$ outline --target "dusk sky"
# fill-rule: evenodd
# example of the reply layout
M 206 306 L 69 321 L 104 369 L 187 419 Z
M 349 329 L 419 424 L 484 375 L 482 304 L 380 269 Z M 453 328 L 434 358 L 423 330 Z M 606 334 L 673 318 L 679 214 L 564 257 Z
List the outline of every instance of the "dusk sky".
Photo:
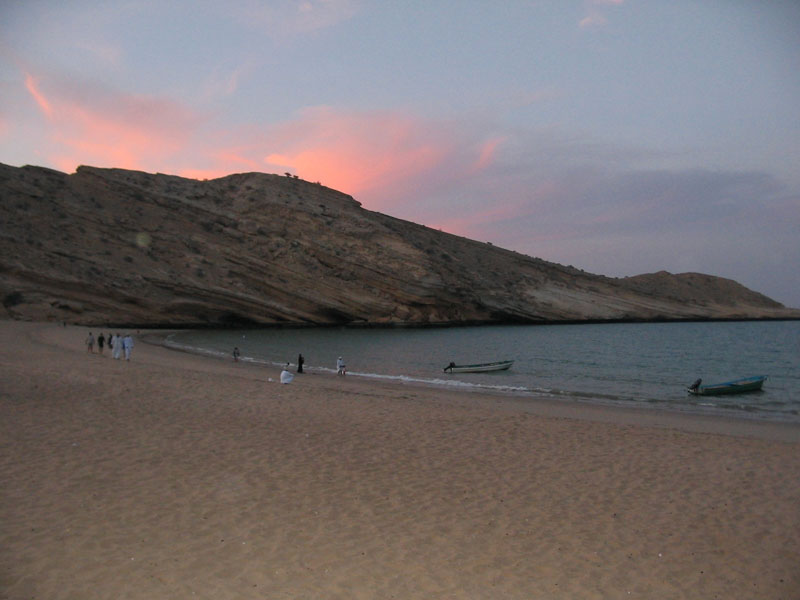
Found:
M 789 306 L 800 307 L 800 1 L 556 0 L 539 1 L 199 0 L 0 0 L 0 162 L 16 166 L 31 164 L 72 172 L 81 164 L 208 178 L 241 172 L 291 173 L 353 195 L 366 208 L 598 274 L 622 276 L 665 270 L 675 273 L 694 271 L 732 278 Z

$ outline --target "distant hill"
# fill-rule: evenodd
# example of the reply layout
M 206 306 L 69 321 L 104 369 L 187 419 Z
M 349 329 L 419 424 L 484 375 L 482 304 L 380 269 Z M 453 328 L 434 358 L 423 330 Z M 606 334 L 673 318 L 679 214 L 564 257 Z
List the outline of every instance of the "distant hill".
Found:
M 207 181 L 117 169 L 81 167 L 72 175 L 48 169 L 0 165 L 0 296 L 6 318 L 65 321 L 70 323 L 151 326 L 319 325 L 338 324 L 387 325 L 635 320 L 798 318 L 800 313 L 729 280 L 693 273 L 673 275 L 664 272 L 625 278 L 608 278 L 513 252 L 363 209 L 350 195 L 292 177 L 257 173 L 239 174 Z

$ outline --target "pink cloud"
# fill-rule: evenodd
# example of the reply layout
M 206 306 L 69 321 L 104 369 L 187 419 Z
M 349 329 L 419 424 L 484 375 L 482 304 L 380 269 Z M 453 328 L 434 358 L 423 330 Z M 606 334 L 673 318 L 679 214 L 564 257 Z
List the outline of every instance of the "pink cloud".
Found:
M 39 89 L 36 80 L 30 74 L 26 74 L 25 79 L 25 87 L 34 99 L 42 112 L 47 118 L 53 118 L 53 109 L 50 103 L 44 95 Z
M 54 167 L 70 172 L 81 164 L 173 173 L 191 178 L 215 178 L 242 171 L 292 172 L 306 180 L 314 181 L 356 196 L 373 210 L 385 210 L 399 202 L 420 202 L 420 189 L 428 190 L 473 176 L 493 164 L 506 137 L 494 136 L 477 143 L 466 138 L 462 130 L 397 111 L 341 111 L 325 106 L 300 111 L 293 119 L 274 125 L 243 124 L 234 128 L 213 126 L 212 116 L 202 115 L 188 107 L 168 99 L 123 93 L 91 85 L 52 81 L 43 86 L 32 76 L 26 78 L 25 86 L 46 119 L 47 136 L 42 153 Z
M 589 0 L 586 4 L 586 15 L 579 23 L 580 28 L 587 28 L 603 26 L 607 24 L 608 20 L 600 8 L 612 6 L 621 6 L 625 0 Z
M 49 94 L 44 93 L 33 76 L 27 75 L 25 81 L 26 88 L 48 120 L 50 143 L 50 158 L 60 169 L 71 170 L 82 163 L 125 168 L 158 170 L 161 164 L 185 148 L 199 120 L 198 116 L 183 106 L 165 99 L 119 93 L 97 88 L 87 90 L 55 81 Z
M 295 119 L 272 128 L 265 134 L 272 151 L 263 156 L 264 163 L 269 169 L 281 172 L 288 170 L 307 180 L 317 181 L 355 196 L 373 210 L 387 210 L 402 201 L 405 205 L 424 202 L 424 194 L 431 194 L 456 182 L 465 183 L 495 163 L 499 150 L 507 140 L 506 136 L 493 136 L 478 142 L 469 139 L 481 137 L 480 126 L 473 131 L 399 112 L 369 112 L 339 111 L 329 107 L 305 109 Z
M 579 22 L 579 27 L 583 28 L 587 28 L 591 27 L 600 26 L 607 24 L 607 19 L 602 15 L 596 12 L 591 12 Z
M 221 178 L 231 174 L 231 171 L 227 170 L 207 169 L 198 169 L 186 168 L 171 174 L 173 174 L 190 179 L 203 180 L 208 180 Z
M 480 150 L 479 156 L 474 165 L 474 169 L 478 171 L 484 170 L 494 162 L 498 147 L 508 138 L 504 137 L 497 137 L 484 142 Z
M 354 194 L 380 191 L 435 169 L 457 146 L 448 131 L 415 117 L 395 112 L 348 112 L 325 108 L 305 109 L 294 119 L 272 126 L 242 126 L 237 129 L 210 131 L 210 121 L 186 106 L 168 99 L 123 93 L 98 87 L 50 81 L 47 93 L 30 74 L 25 81 L 26 88 L 47 120 L 48 135 L 47 156 L 58 168 L 69 171 L 82 164 L 168 172 L 191 177 L 210 178 L 243 171 L 291 171 L 303 178 Z M 490 142 L 480 160 L 485 164 L 490 159 L 496 145 Z
M 402 181 L 436 169 L 453 150 L 453 142 L 446 132 L 423 121 L 402 113 L 379 112 L 363 113 L 338 111 L 325 107 L 304 110 L 297 119 L 274 127 L 269 138 L 274 151 L 264 156 L 264 164 L 281 170 L 291 169 L 304 179 L 315 181 L 351 194 L 358 194 L 397 184 Z
M 233 96 L 238 90 L 242 81 L 247 75 L 251 68 L 251 63 L 244 63 L 233 69 L 228 71 L 223 71 L 220 69 L 213 69 L 207 77 L 203 85 L 201 94 L 204 99 L 213 100 Z

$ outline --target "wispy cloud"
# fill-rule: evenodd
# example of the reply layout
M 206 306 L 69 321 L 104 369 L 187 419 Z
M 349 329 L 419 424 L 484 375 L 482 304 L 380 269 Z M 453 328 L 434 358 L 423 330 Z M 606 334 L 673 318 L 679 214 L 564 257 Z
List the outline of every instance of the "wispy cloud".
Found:
M 49 101 L 41 91 L 34 77 L 29 74 L 25 74 L 25 87 L 33 98 L 43 114 L 49 119 L 53 119 L 53 109 Z
M 504 138 L 490 137 L 469 144 L 451 126 L 397 111 L 343 111 L 328 107 L 315 107 L 300 111 L 292 118 L 279 123 L 262 125 L 252 123 L 231 127 L 215 123 L 213 114 L 204 114 L 169 98 L 127 93 L 84 82 L 49 80 L 44 86 L 31 74 L 24 79 L 27 90 L 47 122 L 49 161 L 66 172 L 81 164 L 170 172 L 190 177 L 209 178 L 244 171 L 287 171 L 351 194 L 368 196 L 376 209 L 389 208 L 387 203 L 424 178 L 430 183 L 443 175 L 435 172 L 444 165 L 448 177 L 458 177 L 490 167 Z
M 352 194 L 361 194 L 380 187 L 388 187 L 436 168 L 452 150 L 452 142 L 441 130 L 409 115 L 390 112 L 358 112 L 338 111 L 328 107 L 319 107 L 303 110 L 297 118 L 274 127 L 269 133 L 269 146 L 276 150 L 264 156 L 264 164 L 294 171 L 304 179 L 317 180 Z
M 262 30 L 270 35 L 279 37 L 306 33 L 334 26 L 353 17 L 358 11 L 358 0 L 251 0 L 236 6 L 226 7 L 226 11 L 232 12 L 247 27 Z
M 487 168 L 494 162 L 498 149 L 506 139 L 506 136 L 496 137 L 487 141 L 482 144 L 478 158 L 474 165 L 474 170 L 479 171 Z
M 123 52 L 120 46 L 111 43 L 94 40 L 90 41 L 85 39 L 76 39 L 74 42 L 75 47 L 79 48 L 87 52 L 93 57 L 101 63 L 115 67 L 119 65 Z
M 51 81 L 47 94 L 34 76 L 26 75 L 25 86 L 43 114 L 49 121 L 49 135 L 51 143 L 51 158 L 60 169 L 71 170 L 81 163 L 140 169 L 168 160 L 184 147 L 201 121 L 201 117 L 183 105 L 165 98 L 122 93 L 95 85 L 63 81 Z
M 242 79 L 252 68 L 250 64 L 242 64 L 232 69 L 226 70 L 219 68 L 212 69 L 202 87 L 201 93 L 204 98 L 209 99 L 223 98 L 233 96 L 238 91 Z
M 606 15 L 606 10 L 608 7 L 619 6 L 623 4 L 625 0 L 588 0 L 586 3 L 585 16 L 579 22 L 579 27 L 584 29 L 605 26 L 608 22 Z

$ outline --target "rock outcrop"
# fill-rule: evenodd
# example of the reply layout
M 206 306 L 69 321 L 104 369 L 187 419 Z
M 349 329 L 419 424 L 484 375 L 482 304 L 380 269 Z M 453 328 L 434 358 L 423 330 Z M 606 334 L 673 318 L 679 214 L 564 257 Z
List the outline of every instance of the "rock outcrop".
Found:
M 598 276 L 363 209 L 352 197 L 317 184 L 285 176 L 249 173 L 203 181 L 117 169 L 81 167 L 72 175 L 44 168 L 0 166 L 0 296 L 6 318 L 63 321 L 71 323 L 152 326 L 215 326 L 301 324 L 425 325 L 458 323 L 773 318 L 799 318 L 799 313 L 731 281 L 705 275 L 659 273 L 619 279 Z

